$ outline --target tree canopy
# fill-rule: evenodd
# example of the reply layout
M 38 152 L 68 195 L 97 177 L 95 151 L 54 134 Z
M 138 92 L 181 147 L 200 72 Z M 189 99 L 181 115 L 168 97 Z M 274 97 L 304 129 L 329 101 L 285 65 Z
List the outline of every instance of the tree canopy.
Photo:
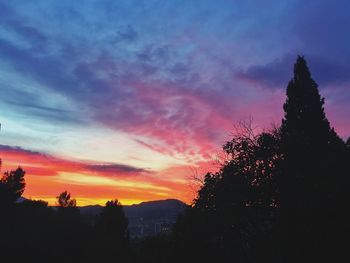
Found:
M 281 126 L 269 132 L 254 134 L 252 130 L 244 126 L 243 133 L 237 133 L 222 147 L 229 159 L 223 162 L 219 172 L 205 174 L 203 185 L 199 190 L 192 207 L 178 223 L 175 235 L 182 242 L 193 248 L 186 252 L 200 253 L 201 249 L 205 251 L 203 259 L 217 259 L 221 257 L 221 262 L 253 262 L 261 258 L 278 262 L 295 262 L 307 260 L 314 262 L 323 258 L 330 259 L 335 256 L 336 248 L 341 246 L 340 242 L 334 242 L 349 231 L 349 220 L 346 220 L 349 197 L 349 169 L 347 165 L 349 161 L 349 139 L 346 144 L 330 125 L 324 110 L 324 101 L 319 92 L 317 83 L 313 80 L 304 57 L 299 56 L 294 66 L 294 75 L 287 87 L 287 98 L 283 108 L 285 113 Z M 267 245 L 265 240 L 272 240 Z
M 71 194 L 67 191 L 63 191 L 65 192 L 60 193 L 60 195 L 55 198 L 57 198 L 57 202 L 60 207 L 65 208 L 71 208 L 76 207 L 76 201 L 75 199 L 71 199 Z
M 19 197 L 21 197 L 24 191 L 25 187 L 25 181 L 24 177 L 25 175 L 25 171 L 20 167 L 19 166 L 16 170 L 6 171 L 0 180 L 0 202 L 8 204 L 16 202 Z

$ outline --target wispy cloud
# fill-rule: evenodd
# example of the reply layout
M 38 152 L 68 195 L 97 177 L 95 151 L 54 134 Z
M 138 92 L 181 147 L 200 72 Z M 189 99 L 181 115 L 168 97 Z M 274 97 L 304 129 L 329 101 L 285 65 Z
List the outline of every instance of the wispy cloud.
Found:
M 0 145 L 0 155 L 5 163 L 9 166 L 12 164 L 12 168 L 16 164 L 25 166 L 29 174 L 34 175 L 55 176 L 61 172 L 69 172 L 82 173 L 106 176 L 121 176 L 138 175 L 141 173 L 149 173 L 152 171 L 123 164 L 94 162 L 92 161 L 74 160 L 70 160 L 35 151 L 27 150 L 20 147 L 16 147 L 5 145 Z

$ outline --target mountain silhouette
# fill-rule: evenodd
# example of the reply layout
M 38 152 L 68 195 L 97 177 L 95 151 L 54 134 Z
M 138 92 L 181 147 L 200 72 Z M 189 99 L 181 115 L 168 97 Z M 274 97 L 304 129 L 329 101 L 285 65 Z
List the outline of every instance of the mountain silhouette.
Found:
M 164 200 L 160 200 L 144 202 L 138 204 L 122 206 L 129 223 L 129 231 L 131 237 L 136 237 L 153 236 L 160 233 L 167 234 L 171 232 L 171 228 L 175 223 L 178 217 L 185 209 L 187 205 L 179 200 L 175 199 L 168 199 Z M 97 216 L 102 212 L 103 206 L 97 205 L 81 206 L 79 209 L 81 214 L 90 224 L 94 224 Z

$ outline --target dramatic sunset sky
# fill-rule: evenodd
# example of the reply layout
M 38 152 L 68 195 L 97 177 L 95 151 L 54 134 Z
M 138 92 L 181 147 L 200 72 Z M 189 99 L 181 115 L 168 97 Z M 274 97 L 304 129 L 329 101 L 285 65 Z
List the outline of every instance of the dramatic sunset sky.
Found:
M 259 130 L 268 129 L 273 124 L 279 124 L 283 115 L 282 105 L 285 99 L 285 88 L 292 75 L 293 64 L 298 54 L 304 55 L 326 101 L 327 116 L 338 133 L 345 139 L 350 135 L 350 33 L 350 1 L 298 1 L 204 0 L 198 1 L 162 0 L 10 1 L 0 0 L 0 156 L 3 162 L 2 172 L 21 166 L 27 171 L 25 197 L 46 200 L 54 204 L 56 195 L 65 190 L 70 191 L 80 205 L 105 203 L 108 199 L 118 198 L 124 204 L 175 197 L 189 203 L 193 197 L 193 189 L 188 179 L 195 171 L 202 173 L 209 169 L 224 142 L 229 139 L 234 126 L 237 122 L 251 118 Z

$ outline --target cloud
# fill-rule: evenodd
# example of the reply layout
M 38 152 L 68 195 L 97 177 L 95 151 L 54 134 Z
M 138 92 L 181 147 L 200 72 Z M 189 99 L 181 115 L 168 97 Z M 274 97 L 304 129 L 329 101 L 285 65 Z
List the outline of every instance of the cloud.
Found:
M 42 199 L 49 201 L 51 205 L 55 204 L 55 196 L 62 191 L 67 190 L 77 199 L 80 206 L 88 198 L 89 204 L 94 203 L 104 204 L 106 201 L 117 197 L 122 203 L 133 203 L 148 200 L 155 200 L 168 197 L 178 198 L 188 202 L 190 201 L 186 184 L 173 178 L 168 178 L 167 174 L 163 174 L 159 171 L 156 173 L 149 170 L 123 164 L 95 162 L 91 161 L 69 160 L 40 152 L 24 149 L 19 147 L 4 145 L 0 145 L 0 154 L 2 161 L 2 171 L 14 169 L 20 164 L 26 172 L 26 188 L 24 196 L 28 198 Z
M 117 174 L 121 173 L 125 174 L 129 173 L 132 174 L 144 172 L 146 173 L 150 171 L 141 168 L 137 168 L 132 166 L 119 164 L 88 164 L 90 165 L 86 165 L 87 170 L 92 171 L 100 172 L 102 173 L 113 174 L 111 173 Z
M 25 112 L 26 116 L 28 114 L 47 120 L 68 123 L 82 123 L 82 120 L 77 117 L 72 110 L 64 109 L 57 107 L 51 106 L 47 106 L 46 107 L 47 103 L 41 101 L 40 97 L 36 96 L 31 93 L 25 92 L 18 90 L 13 89 L 11 90 L 6 90 L 4 87 L 4 96 L 2 100 L 9 108 L 13 108 L 20 111 Z
M 303 49 L 314 56 L 319 56 L 324 57 L 331 61 L 340 61 L 344 64 L 348 65 L 348 61 L 350 57 L 349 44 L 350 46 L 350 35 L 346 33 L 350 19 L 348 11 L 350 8 L 350 2 L 346 0 L 337 1 L 337 4 L 328 0 L 321 0 L 323 1 L 311 2 L 306 4 L 302 1 L 299 2 L 297 8 L 298 8 L 297 17 L 293 29 L 298 38 Z
M 138 37 L 138 33 L 135 30 L 131 25 L 126 25 L 126 26 L 119 27 L 121 28 L 117 31 L 117 36 L 116 41 L 123 40 L 128 42 L 132 42 L 136 41 Z
M 87 109 L 87 114 L 96 122 L 117 130 L 144 137 L 149 137 L 147 141 L 168 147 L 168 154 L 191 152 L 204 155 L 219 142 L 231 124 L 233 118 L 226 113 L 232 108 L 232 103 L 228 101 L 226 92 L 222 93 L 221 84 L 228 86 L 231 80 L 215 76 L 215 71 L 226 72 L 230 70 L 220 68 L 213 71 L 214 65 L 202 72 L 194 66 L 202 66 L 203 58 L 186 36 L 179 41 L 183 32 L 175 28 L 174 35 L 170 35 L 169 39 L 157 42 L 160 31 L 153 39 L 145 35 L 145 29 L 134 30 L 135 26 L 123 20 L 117 27 L 117 38 L 130 42 L 138 42 L 131 45 L 118 41 L 110 47 L 107 40 L 115 38 L 115 29 L 111 35 L 109 25 L 100 32 L 89 32 L 79 23 L 79 19 L 85 19 L 87 27 L 92 23 L 97 26 L 96 22 L 84 16 L 86 10 L 75 9 L 74 5 L 70 7 L 80 14 L 74 18 L 81 35 L 75 36 L 77 28 L 65 27 L 66 33 L 63 37 L 53 36 L 41 27 L 34 30 L 43 37 L 43 42 L 48 42 L 45 49 L 37 50 L 21 45 L 6 36 L 0 39 L 0 53 L 17 72 L 43 85 L 45 89 L 66 96 L 72 104 L 77 104 L 77 108 L 83 107 Z M 28 105 L 25 101 L 31 98 L 27 93 L 23 101 L 16 102 L 29 109 L 27 113 L 37 117 L 45 117 L 48 121 L 69 119 L 75 114 L 76 120 L 80 117 L 78 112 L 68 112 L 59 107 L 51 107 L 39 100 Z M 26 26 L 27 15 L 18 26 L 10 28 L 34 45 L 36 41 L 19 29 Z M 218 87 L 213 88 L 214 79 L 222 81 Z M 66 39 L 73 34 L 75 42 L 69 43 Z M 181 23 L 181 27 L 185 28 L 189 25 Z M 230 92 L 233 101 L 235 92 Z M 96 38 L 92 38 L 90 34 L 96 34 Z M 102 25 L 107 21 L 101 18 Z M 31 27 L 35 28 L 32 18 Z M 219 130 L 214 125 L 222 126 Z M 12 15 L 20 18 L 20 14 Z M 103 41 L 104 47 L 98 40 Z M 103 12 L 99 9 L 95 13 Z M 63 24 L 67 22 L 63 17 Z M 164 15 L 163 10 L 158 11 Z M 78 52 L 81 56 L 75 56 Z M 89 38 L 85 39 L 87 33 Z
M 314 77 L 321 87 L 335 85 L 347 88 L 344 83 L 349 82 L 349 66 L 345 58 L 349 58 L 348 49 L 349 37 L 343 33 L 347 18 L 339 6 L 326 1 L 315 4 L 296 2 L 276 3 L 272 1 L 262 4 L 239 1 L 234 5 L 229 1 L 217 3 L 206 1 L 199 7 L 194 8 L 193 4 L 180 1 L 171 1 L 161 6 L 155 1 L 139 1 L 135 6 L 125 1 L 114 2 L 88 1 L 84 6 L 66 1 L 42 3 L 35 6 L 29 3 L 25 5 L 7 4 L 1 21 L 6 29 L 0 32 L 0 54 L 7 70 L 13 71 L 31 86 L 35 84 L 43 91 L 39 100 L 36 91 L 17 88 L 18 100 L 4 99 L 7 104 L 13 104 L 19 112 L 21 104 L 29 118 L 44 118 L 47 122 L 66 121 L 70 126 L 73 121 L 87 120 L 83 125 L 98 124 L 135 136 L 144 147 L 174 156 L 194 153 L 205 156 L 215 147 L 219 147 L 234 122 L 252 115 L 270 124 L 278 113 L 268 113 L 269 109 L 277 110 L 270 102 L 279 103 L 284 99 L 272 92 L 284 89 L 292 75 L 292 68 L 297 53 L 305 54 Z M 67 99 L 67 103 L 51 105 L 55 100 L 46 94 L 58 94 Z M 8 97 L 13 98 L 14 91 L 7 90 Z M 331 14 L 326 15 L 329 8 L 335 11 Z M 8 78 L 6 82 L 11 83 L 14 79 Z M 345 7 L 346 3 L 342 1 L 340 6 Z M 348 105 L 343 108 L 348 112 Z
M 251 66 L 245 70 L 241 70 L 234 74 L 236 77 L 245 81 L 254 83 L 259 84 L 265 87 L 270 88 L 280 88 L 288 82 L 288 80 L 292 75 L 291 71 L 291 67 L 292 63 L 291 56 L 287 56 L 282 59 L 277 59 L 267 64 L 263 65 L 255 65 Z
M 293 75 L 293 66 L 296 60 L 296 56 L 289 54 L 280 59 L 276 59 L 264 65 L 257 65 L 251 66 L 245 70 L 240 70 L 235 74 L 237 78 L 260 85 L 267 88 L 276 89 L 285 89 L 286 85 Z M 313 77 L 316 82 L 320 84 L 320 88 L 330 85 L 344 84 L 350 81 L 350 66 L 347 64 L 342 64 L 335 59 L 329 59 L 319 56 L 307 55 L 306 53 L 305 57 L 307 61 Z
M 104 176 L 117 176 L 121 177 L 131 175 L 138 175 L 142 173 L 150 173 L 151 171 L 144 169 L 123 164 L 111 163 L 104 163 L 88 161 L 70 160 L 57 157 L 36 151 L 27 150 L 20 147 L 16 147 L 5 145 L 0 145 L 0 153 L 4 162 L 9 166 L 11 165 L 19 165 L 24 166 L 28 174 L 35 175 L 56 176 L 61 172 L 66 172 L 92 174 Z

